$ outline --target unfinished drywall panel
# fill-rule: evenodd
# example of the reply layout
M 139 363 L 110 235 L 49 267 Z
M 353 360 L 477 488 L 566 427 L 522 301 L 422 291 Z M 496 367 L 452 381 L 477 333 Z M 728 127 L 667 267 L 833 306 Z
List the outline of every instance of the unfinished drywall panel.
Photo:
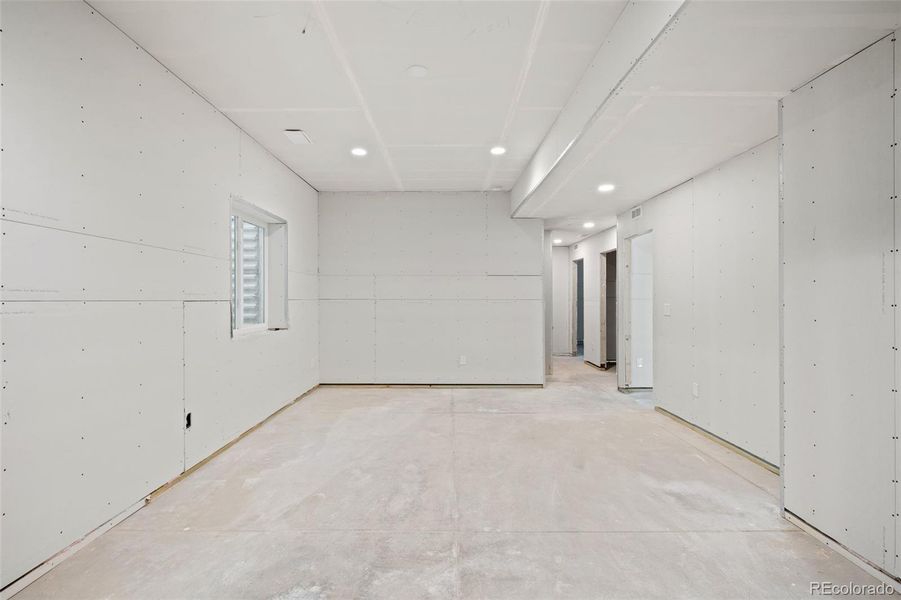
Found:
M 8 260 L 4 262 L 2 300 L 42 300 L 46 301 L 99 300 L 143 300 L 148 301 L 188 299 L 209 300 L 228 298 L 229 264 L 226 259 L 95 236 L 13 221 L 4 221 L 1 252 L 11 257 L 41 257 L 41 268 L 34 268 L 34 262 L 25 260 Z
M 239 132 L 226 119 L 86 4 L 74 2 L 12 2 L 4 4 L 3 69 L 4 88 L 3 109 L 10 118 L 4 119 L 4 172 L 16 174 L 3 198 L 3 211 L 6 219 L 227 259 L 227 246 L 216 225 L 227 223 L 228 209 L 219 198 L 234 188 L 238 166 Z M 13 115 L 29 115 L 34 118 L 17 118 Z
M 572 334 L 571 333 L 572 309 L 571 290 L 572 292 L 571 274 L 570 247 L 556 246 L 553 248 L 552 263 L 553 291 L 553 309 L 552 352 L 556 355 L 572 355 Z
M 182 302 L 4 302 L 2 307 L 3 355 L 4 361 L 2 483 L 3 582 L 10 582 L 134 503 L 182 470 L 182 377 L 181 354 Z
M 654 395 L 659 406 L 773 464 L 779 463 L 778 348 L 778 172 L 777 141 L 771 140 L 647 202 L 639 210 L 626 212 L 617 218 L 621 245 L 627 237 L 654 230 Z M 626 256 L 618 257 L 621 277 Z M 621 345 L 626 332 L 618 332 Z
M 229 326 L 229 302 L 184 302 L 185 413 L 191 413 L 191 427 L 185 431 L 185 468 L 189 468 L 270 415 L 299 397 L 318 383 L 318 347 L 302 344 L 303 340 L 315 338 L 318 325 L 317 300 L 290 300 L 289 305 L 290 327 L 284 330 L 244 334 L 232 338 Z
M 375 299 L 375 275 L 364 275 L 348 276 L 338 275 L 330 276 L 322 274 L 319 278 L 320 300 L 363 299 Z
M 782 109 L 782 189 L 784 397 L 784 507 L 884 570 L 896 573 L 896 450 L 895 307 L 892 263 L 895 245 L 893 173 L 893 40 L 885 38 L 786 97 Z
M 542 383 L 544 353 L 534 351 L 543 345 L 543 305 L 541 300 L 380 300 L 376 301 L 376 381 L 383 383 L 453 383 L 535 384 Z
M 486 232 L 487 236 L 486 251 L 486 270 L 488 275 L 540 275 L 543 271 L 543 223 L 541 219 L 516 219 L 510 218 L 509 204 L 499 200 L 506 196 L 493 196 L 486 203 Z
M 653 370 L 654 359 L 653 352 L 654 300 L 653 294 L 654 259 L 653 231 L 632 237 L 627 240 L 629 257 L 627 274 L 629 287 L 628 318 L 623 322 L 629 336 L 627 343 L 628 354 L 626 360 L 627 386 L 631 388 L 652 388 L 654 383 Z
M 543 305 L 543 346 L 545 375 L 551 375 L 553 371 L 553 319 L 554 315 L 553 308 L 554 303 L 553 278 L 553 243 L 548 231 L 543 231 L 543 250 L 542 254 L 543 272 L 541 282 Z
M 618 271 L 621 283 L 618 287 L 617 309 L 623 320 L 628 312 L 625 306 L 629 273 L 627 239 L 654 230 L 653 260 L 655 265 L 653 282 L 654 298 L 654 347 L 656 376 L 654 382 L 655 396 L 663 406 L 661 398 L 668 398 L 690 390 L 692 316 L 691 275 L 692 186 L 686 183 L 642 205 L 638 211 L 625 213 L 619 217 L 617 231 L 620 249 L 617 253 Z M 627 346 L 625 338 L 627 331 L 624 327 L 617 332 L 618 372 L 619 386 L 626 387 L 625 367 Z
M 2 456 L 2 587 L 127 508 L 185 469 L 185 404 L 200 407 L 189 452 L 193 464 L 318 382 L 317 193 L 87 5 L 79 2 L 4 2 L 2 43 L 3 117 L 2 244 L 3 358 L 20 391 L 3 395 Z M 229 338 L 229 212 L 233 198 L 240 198 L 280 216 L 287 222 L 287 289 L 271 295 L 289 304 L 288 330 L 235 341 Z M 183 364 L 185 347 L 206 349 L 230 370 L 212 368 L 208 358 L 193 356 L 190 367 Z M 259 383 L 260 372 L 268 379 L 243 396 L 233 393 Z M 190 341 L 183 320 L 186 309 L 191 311 Z M 70 395 L 84 387 L 89 392 L 72 403 Z M 281 365 L 285 375 L 267 370 L 271 364 Z M 36 418 L 17 418 L 32 410 L 42 412 Z M 34 381 L 21 388 L 21 372 Z M 20 452 L 22 439 L 35 446 Z M 39 443 L 50 431 L 57 439 Z
M 578 242 L 571 247 L 571 260 L 582 260 L 584 280 L 584 323 L 583 342 L 584 360 L 598 366 L 604 363 L 604 353 L 601 346 L 601 337 L 602 317 L 600 297 L 605 293 L 606 280 L 601 281 L 601 261 L 605 260 L 603 254 L 616 248 L 617 240 L 616 228 L 611 228 Z
M 509 200 L 507 193 L 323 193 L 320 204 L 321 352 L 323 382 L 428 383 L 542 383 L 544 370 L 542 222 L 535 220 L 514 221 L 505 215 Z M 375 325 L 362 325 L 371 316 Z M 354 311 L 349 317 L 342 308 Z
M 488 262 L 487 212 L 489 195 L 480 193 L 399 193 L 378 192 L 374 193 L 323 193 L 320 211 L 320 229 L 330 235 L 322 235 L 320 250 L 320 272 L 329 275 L 434 275 L 487 274 L 491 272 Z M 532 274 L 540 274 L 540 261 L 537 272 Z
M 334 299 L 322 298 L 320 302 L 320 330 L 327 333 L 319 336 L 320 378 L 321 383 L 372 383 L 376 381 L 376 339 L 375 300 L 347 299 Z
M 426 276 L 416 277 L 387 275 L 376 277 L 376 298 L 383 300 L 411 299 L 422 300 L 452 300 L 461 299 L 484 300 L 542 300 L 542 282 L 540 276 L 495 275 L 491 276 L 474 275 L 464 276 Z
M 895 326 L 894 348 L 895 362 L 895 377 L 893 389 L 893 403 L 896 408 L 895 433 L 896 439 L 901 429 L 901 411 L 897 410 L 901 397 L 901 318 L 899 318 L 899 304 L 901 304 L 901 247 L 901 200 L 898 193 L 901 188 L 901 152 L 898 145 L 901 134 L 901 103 L 894 91 L 894 124 L 893 128 L 894 148 L 894 207 L 895 223 L 893 252 L 890 253 L 894 264 L 894 296 L 893 301 L 895 312 L 894 320 Z M 896 515 L 895 522 L 895 553 L 893 574 L 901 573 L 901 522 Z M 894 60 L 894 86 L 896 90 L 901 76 L 901 45 L 897 42 L 897 31 L 893 34 Z M 896 471 L 895 480 L 895 507 L 901 500 L 901 490 L 897 484 L 899 477 Z M 895 466 L 901 464 L 901 447 L 895 439 Z
M 777 144 L 774 139 L 743 154 L 693 180 L 693 265 L 694 312 L 692 393 L 705 410 L 699 414 L 684 403 L 674 404 L 676 413 L 690 420 L 697 415 L 699 425 L 773 464 L 778 464 L 778 414 L 775 403 L 778 393 L 778 312 L 777 281 L 778 247 L 778 166 Z

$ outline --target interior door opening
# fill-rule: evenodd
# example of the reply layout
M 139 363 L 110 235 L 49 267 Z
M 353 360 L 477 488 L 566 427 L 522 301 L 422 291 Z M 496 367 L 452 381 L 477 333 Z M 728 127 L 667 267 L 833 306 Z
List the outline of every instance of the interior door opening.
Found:
M 601 285 L 605 297 L 604 310 L 604 318 L 602 322 L 602 350 L 607 354 L 603 366 L 606 370 L 615 367 L 616 363 L 617 336 L 616 323 L 617 306 L 616 275 L 616 259 L 618 253 L 615 250 L 602 254 L 601 259 L 604 266 L 605 282 Z
M 626 346 L 624 355 L 626 360 L 625 387 L 632 389 L 653 389 L 653 232 L 649 232 L 627 239 L 629 253 L 625 262 L 628 272 L 626 283 L 628 287 L 624 307 L 625 342 Z
M 572 329 L 573 338 L 572 341 L 572 352 L 573 356 L 584 356 L 584 263 L 583 259 L 573 260 L 573 296 L 574 300 L 573 305 L 573 321 L 574 325 Z

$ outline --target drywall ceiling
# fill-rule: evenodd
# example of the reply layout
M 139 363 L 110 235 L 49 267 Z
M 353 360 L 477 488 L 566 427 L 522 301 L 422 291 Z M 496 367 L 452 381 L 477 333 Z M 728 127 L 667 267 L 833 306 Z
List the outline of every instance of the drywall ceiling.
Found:
M 572 241 L 614 225 L 616 215 L 778 134 L 778 98 L 899 27 L 900 2 L 686 2 L 669 28 L 648 51 L 601 110 L 598 118 L 533 194 L 525 200 L 517 216 L 545 217 L 555 234 Z M 598 193 L 597 185 L 606 182 L 616 183 L 616 190 L 607 194 Z M 586 221 L 595 222 L 596 228 L 587 231 L 581 226 Z
M 460 190 L 509 189 L 537 147 L 623 9 L 626 1 L 481 2 L 226 2 L 92 0 L 92 5 L 318 190 Z M 287 128 L 303 129 L 313 140 L 312 146 L 293 145 L 282 133 Z M 412 64 L 428 67 L 426 77 L 412 77 L 406 72 Z M 488 150 L 497 143 L 509 149 L 503 157 L 493 157 Z M 365 158 L 354 158 L 349 151 L 358 145 L 369 150 Z

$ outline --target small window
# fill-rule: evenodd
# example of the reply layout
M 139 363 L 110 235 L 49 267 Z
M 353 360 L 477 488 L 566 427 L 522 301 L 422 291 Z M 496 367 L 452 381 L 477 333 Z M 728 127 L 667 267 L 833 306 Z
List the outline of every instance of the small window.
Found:
M 283 329 L 287 327 L 287 295 L 286 226 L 285 221 L 241 201 L 233 200 L 230 222 L 231 270 L 231 328 L 233 333 L 242 333 L 272 329 Z

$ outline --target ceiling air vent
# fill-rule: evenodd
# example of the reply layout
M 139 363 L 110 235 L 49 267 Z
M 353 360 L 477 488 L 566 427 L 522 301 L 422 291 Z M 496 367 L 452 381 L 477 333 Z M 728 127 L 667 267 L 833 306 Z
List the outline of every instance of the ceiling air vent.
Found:
M 303 131 L 299 129 L 287 129 L 283 132 L 289 140 L 293 143 L 299 145 L 307 145 L 312 144 L 311 138 Z
M 642 213 L 642 208 L 643 207 L 639 206 L 634 208 L 631 211 L 631 218 L 634 219 L 641 217 Z

